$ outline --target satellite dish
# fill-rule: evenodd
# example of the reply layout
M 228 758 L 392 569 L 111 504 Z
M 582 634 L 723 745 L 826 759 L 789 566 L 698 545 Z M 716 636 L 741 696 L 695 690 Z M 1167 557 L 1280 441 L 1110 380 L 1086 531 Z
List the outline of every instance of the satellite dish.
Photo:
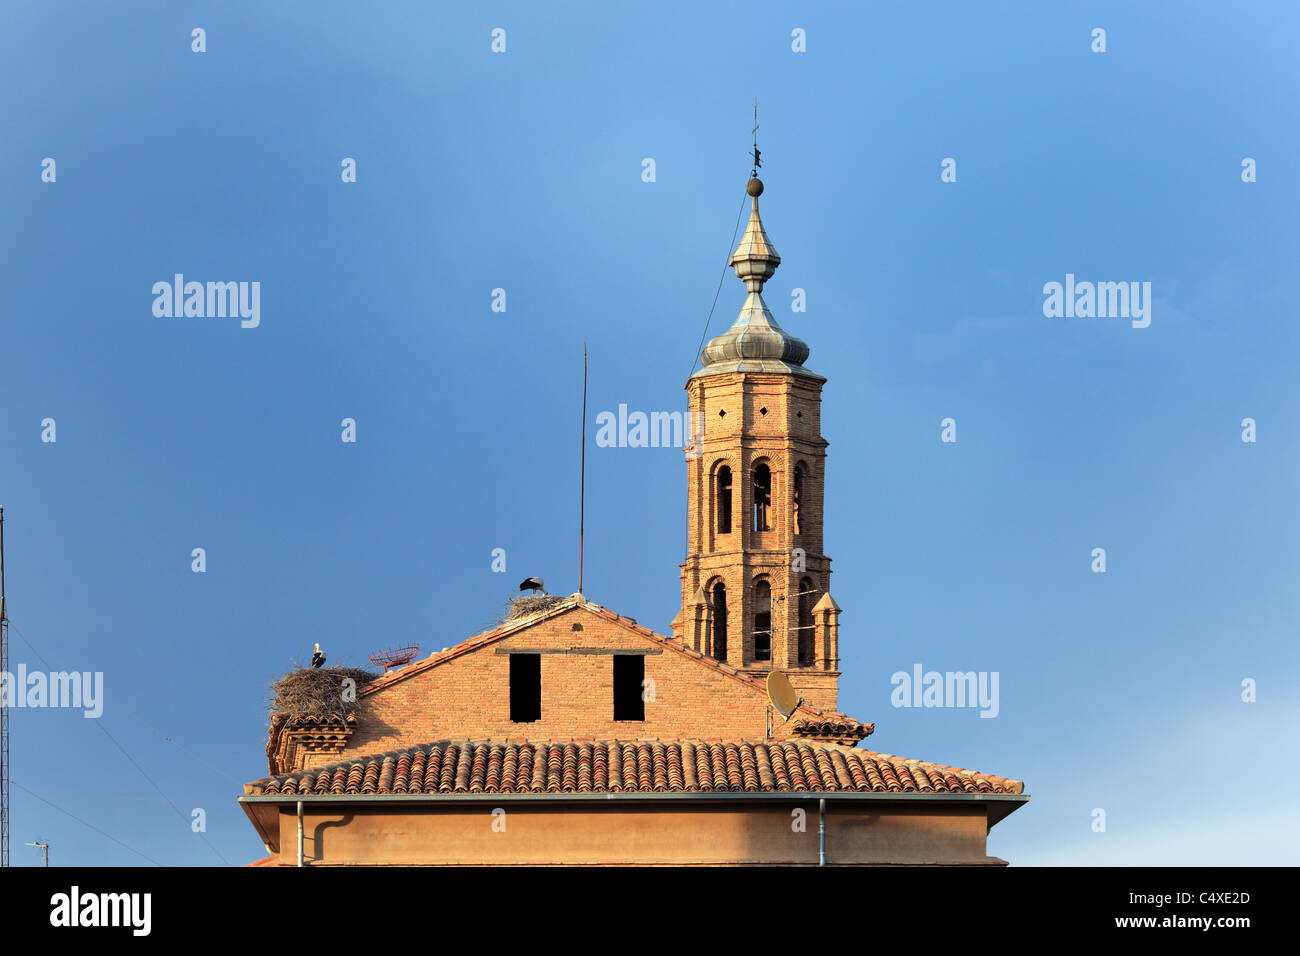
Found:
M 787 720 L 803 702 L 783 672 L 774 670 L 769 673 L 766 680 L 767 691 L 769 699 L 773 707 Z

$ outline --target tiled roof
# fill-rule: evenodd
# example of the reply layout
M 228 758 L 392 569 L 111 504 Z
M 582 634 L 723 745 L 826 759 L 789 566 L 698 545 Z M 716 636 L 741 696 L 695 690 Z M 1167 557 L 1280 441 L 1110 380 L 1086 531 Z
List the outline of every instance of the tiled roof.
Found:
M 581 607 L 598 616 L 619 623 L 628 629 L 713 669 L 751 686 L 760 694 L 767 695 L 764 682 L 712 657 L 705 655 L 673 637 L 661 635 L 630 618 L 588 601 L 580 594 L 574 594 L 548 609 L 535 615 L 514 619 L 473 636 L 457 644 L 384 675 L 368 685 L 361 693 L 363 697 L 376 693 L 393 684 L 463 655 L 475 651 L 520 629 L 577 607 Z M 860 740 L 874 732 L 874 725 L 857 721 L 841 713 L 822 710 L 804 702 L 795 712 L 811 716 L 814 724 L 832 724 L 845 726 L 845 733 L 836 735 Z
M 267 750 L 270 755 L 283 730 L 309 728 L 319 735 L 342 734 L 345 740 L 355 728 L 356 718 L 354 714 L 343 715 L 339 714 L 329 715 L 294 715 L 286 713 L 273 713 L 270 718 Z
M 283 733 L 287 730 L 308 730 L 310 739 L 317 749 L 333 749 L 335 753 L 341 753 L 355 728 L 357 721 L 355 715 L 295 715 L 277 713 L 271 715 L 266 750 L 269 771 L 274 773 L 278 766 L 292 765 L 298 743 Z
M 851 746 L 871 733 L 874 729 L 873 725 L 864 724 L 840 714 L 826 714 L 823 719 L 797 721 L 792 730 L 794 736 L 831 740 Z
M 986 774 L 837 745 L 800 741 L 721 741 L 661 740 L 533 742 L 484 742 L 443 740 L 389 753 L 357 758 L 324 767 L 266 778 L 245 786 L 246 793 L 275 795 L 382 794 L 681 792 L 861 792 L 1022 794 L 1022 782 Z

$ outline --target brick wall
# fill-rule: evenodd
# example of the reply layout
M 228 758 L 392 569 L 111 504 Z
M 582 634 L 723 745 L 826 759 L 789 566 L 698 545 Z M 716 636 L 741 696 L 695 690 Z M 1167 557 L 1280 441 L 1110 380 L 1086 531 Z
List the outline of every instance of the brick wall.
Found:
M 578 606 L 510 633 L 506 637 L 359 698 L 356 729 L 341 757 L 313 761 L 309 766 L 446 738 L 546 739 L 663 737 L 668 738 L 764 738 L 767 702 L 765 691 L 635 631 L 634 627 Z M 645 701 L 645 721 L 613 721 L 613 652 L 644 653 L 646 678 L 654 681 L 655 699 Z M 527 724 L 510 721 L 509 652 L 522 653 L 541 649 L 541 719 Z
M 823 552 L 823 513 L 826 443 L 820 434 L 821 382 L 793 375 L 737 372 L 692 379 L 688 384 L 695 442 L 688 455 L 688 555 L 681 567 L 683 610 L 675 636 L 705 653 L 715 653 L 696 625 L 695 595 L 702 586 L 711 602 L 717 582 L 725 585 L 727 610 L 727 663 L 757 675 L 774 668 L 792 672 L 801 669 L 798 654 L 798 605 L 803 582 L 810 581 L 810 606 L 830 588 L 830 560 Z M 756 660 L 753 639 L 754 587 L 761 577 L 771 587 L 772 660 Z M 822 672 L 822 678 L 804 683 L 815 688 L 818 705 L 834 707 L 839 668 L 837 631 L 830 649 L 818 645 L 812 669 Z M 753 467 L 762 462 L 771 470 L 770 531 L 753 531 Z M 732 473 L 732 520 L 730 533 L 719 533 L 716 498 L 717 471 L 725 464 Z M 795 533 L 792 505 L 796 464 L 803 466 L 799 533 Z M 791 570 L 793 548 L 805 551 L 806 571 Z

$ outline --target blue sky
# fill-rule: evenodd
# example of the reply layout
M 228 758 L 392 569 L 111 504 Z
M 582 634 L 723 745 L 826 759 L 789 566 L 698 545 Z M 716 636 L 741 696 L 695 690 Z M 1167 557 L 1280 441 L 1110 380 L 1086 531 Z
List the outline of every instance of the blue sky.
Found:
M 493 621 L 520 578 L 540 573 L 555 593 L 576 590 L 578 443 L 583 342 L 591 352 L 588 442 L 600 410 L 678 410 L 743 196 L 755 96 L 765 165 L 764 223 L 784 261 L 765 293 L 778 321 L 812 346 L 808 366 L 826 376 L 822 428 L 829 445 L 825 538 L 841 620 L 841 709 L 876 726 L 872 749 L 1025 779 L 1032 801 L 992 831 L 989 852 L 1021 864 L 1300 863 L 1296 768 L 1300 430 L 1292 276 L 1297 256 L 1296 10 L 1279 4 L 931 4 L 914 8 L 783 4 L 713 5 L 132 4 L 6 3 L 0 33 L 4 118 L 0 466 L 14 667 L 65 669 L 104 672 L 106 704 L 100 724 L 65 709 L 13 712 L 13 864 L 39 864 L 28 840 L 49 840 L 54 864 L 240 864 L 265 854 L 234 798 L 264 772 L 266 685 L 319 641 L 338 663 L 393 645 L 449 646 Z M 676 610 L 685 537 L 685 466 L 679 449 L 595 448 L 588 451 L 585 594 L 664 633 Z M 179 271 L 194 279 L 261 282 L 261 323 L 153 316 L 151 287 Z M 1000 673 L 1000 713 L 890 707 L 891 674 L 923 667 Z M 1152 322 L 1043 316 L 1043 286 L 1071 273 L 1081 280 L 1151 282 Z M 727 276 L 709 332 L 722 332 L 744 300 L 741 283 Z M 340 442 L 342 418 L 357 420 L 358 442 Z M 357 160 L 357 183 L 340 182 L 342 158 Z M 939 441 L 943 418 L 957 420 L 957 443 Z M 194 547 L 207 549 L 207 573 L 190 572 Z M 496 547 L 507 549 L 508 574 L 490 572 Z M 206 29 L 207 52 L 190 52 L 192 28 Z M 1090 571 L 1094 547 L 1107 549 L 1107 573 Z M 207 833 L 191 832 L 191 809 L 206 810 Z M 56 159 L 57 182 L 41 182 L 43 158 Z M 506 289 L 507 312 L 491 311 L 492 289 Z M 1106 53 L 1091 52 L 1093 28 L 1106 29 Z M 506 53 L 490 52 L 495 27 L 506 29 Z M 1240 440 L 1245 417 L 1257 420 L 1257 442 Z M 1257 161 L 1257 182 L 1241 181 L 1244 157 Z M 807 312 L 790 311 L 794 288 L 806 290 Z M 956 159 L 957 182 L 939 180 L 946 157 Z

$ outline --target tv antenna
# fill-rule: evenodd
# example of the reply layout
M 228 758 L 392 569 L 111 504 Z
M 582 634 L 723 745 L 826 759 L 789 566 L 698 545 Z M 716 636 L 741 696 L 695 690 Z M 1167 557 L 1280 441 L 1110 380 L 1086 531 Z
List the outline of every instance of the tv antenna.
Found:
M 374 666 L 382 666 L 386 674 L 390 668 L 403 666 L 410 663 L 419 651 L 419 645 L 411 645 L 377 652 L 369 655 L 369 659 Z
M 37 842 L 30 842 L 26 845 L 41 849 L 43 856 L 43 865 L 48 868 L 49 848 L 48 842 L 35 841 Z
M 814 646 L 814 653 L 812 657 L 806 659 L 801 656 L 799 660 L 800 667 L 825 664 L 829 661 L 832 667 L 837 666 L 840 658 L 824 658 L 815 656 L 817 651 Z M 796 641 L 801 637 L 804 631 L 812 631 L 815 638 L 817 623 L 811 624 L 798 624 L 791 627 L 781 629 L 778 633 L 787 636 L 793 631 L 796 635 Z M 798 598 L 808 595 L 815 595 L 824 593 L 815 587 L 810 590 L 795 592 L 794 597 Z M 774 602 L 783 602 L 787 599 L 787 595 L 778 595 L 773 597 Z M 778 632 L 774 630 L 770 632 L 775 637 Z

